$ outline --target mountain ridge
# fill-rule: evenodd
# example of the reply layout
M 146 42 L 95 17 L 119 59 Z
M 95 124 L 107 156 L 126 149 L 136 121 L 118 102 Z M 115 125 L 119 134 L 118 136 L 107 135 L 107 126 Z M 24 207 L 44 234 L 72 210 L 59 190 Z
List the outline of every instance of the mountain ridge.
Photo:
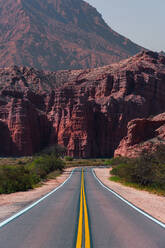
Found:
M 102 17 L 95 8 L 91 6 L 87 3 L 81 0 L 51 0 L 47 1 L 43 0 L 31 0 L 27 1 L 21 0 L 1 0 L 0 5 L 0 62 L 0 67 L 4 67 L 16 64 L 17 65 L 22 65 L 51 71 L 65 69 L 81 69 L 90 67 L 92 68 L 101 66 L 115 62 L 133 55 L 139 52 L 142 48 L 114 31 L 106 24 Z

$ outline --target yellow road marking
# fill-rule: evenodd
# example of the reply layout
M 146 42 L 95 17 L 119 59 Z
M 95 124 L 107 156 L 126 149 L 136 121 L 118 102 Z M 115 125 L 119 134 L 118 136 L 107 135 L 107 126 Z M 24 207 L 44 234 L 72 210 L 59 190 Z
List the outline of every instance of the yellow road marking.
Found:
M 84 175 L 83 170 L 82 168 L 81 179 L 81 184 L 80 201 L 79 219 L 78 228 L 77 237 L 76 248 L 82 248 L 82 244 L 83 226 L 83 218 L 84 216 L 85 232 L 85 248 L 90 248 L 90 235 L 89 226 L 88 213 L 86 199 L 84 187 Z
M 82 200 L 83 196 L 82 191 L 83 183 L 83 179 L 81 175 L 81 186 L 80 199 L 80 203 L 79 218 L 78 228 L 77 239 L 76 248 L 81 248 L 82 246 L 82 235 L 83 231 L 82 233 L 83 227 L 83 198 Z
M 85 248 L 90 248 L 90 235 L 89 226 L 88 213 L 86 199 L 84 188 L 84 175 L 83 178 L 83 191 L 84 207 L 84 214 L 85 230 Z

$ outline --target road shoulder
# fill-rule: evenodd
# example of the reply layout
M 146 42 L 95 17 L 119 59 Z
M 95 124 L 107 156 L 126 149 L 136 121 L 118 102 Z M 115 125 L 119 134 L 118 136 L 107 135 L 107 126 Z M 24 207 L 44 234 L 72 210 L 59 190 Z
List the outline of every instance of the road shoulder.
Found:
M 18 192 L 10 194 L 1 194 L 0 197 L 0 222 L 11 216 L 25 207 L 29 205 L 42 197 L 57 187 L 65 181 L 69 176 L 73 168 L 66 168 L 63 173 L 55 179 L 49 180 L 45 182 L 42 186 L 25 192 Z
M 156 195 L 148 192 L 147 191 L 139 190 L 129 187 L 123 185 L 119 183 L 113 182 L 109 180 L 110 176 L 110 169 L 108 168 L 95 168 L 94 170 L 96 174 L 96 175 L 100 180 L 104 184 L 114 191 L 119 194 L 124 198 L 129 201 L 136 206 L 140 208 L 144 211 L 151 215 L 155 218 L 165 223 L 165 197 Z

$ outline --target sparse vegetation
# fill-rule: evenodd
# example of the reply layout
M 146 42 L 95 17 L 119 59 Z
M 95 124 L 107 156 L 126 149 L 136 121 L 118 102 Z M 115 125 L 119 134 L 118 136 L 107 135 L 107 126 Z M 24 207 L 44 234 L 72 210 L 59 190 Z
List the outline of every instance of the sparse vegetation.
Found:
M 104 159 L 100 158 L 102 159 L 96 158 L 98 159 L 74 159 L 71 161 L 67 161 L 66 159 L 66 167 L 71 167 L 86 166 L 98 166 L 105 165 L 105 163 L 106 159 L 102 158 Z
M 108 165 L 111 166 L 114 165 L 112 166 L 117 165 L 121 163 L 126 162 L 128 161 L 126 160 L 130 160 L 128 158 L 124 157 L 117 157 L 115 158 L 107 159 L 104 161 L 104 165 Z
M 20 191 L 24 191 L 29 189 L 32 188 L 35 183 L 39 182 L 39 178 L 34 174 L 30 172 L 26 166 L 18 165 L 5 165 L 0 167 L 0 193 L 10 193 Z
M 61 173 L 65 166 L 65 165 L 64 161 L 60 158 L 60 151 L 62 154 L 63 150 L 61 148 L 57 147 L 52 147 L 32 158 L 6 159 L 1 159 L 0 164 L 0 193 L 10 193 L 20 191 L 25 191 L 29 189 L 34 188 L 37 184 L 43 180 L 51 178 L 54 178 Z M 1 164 L 3 160 L 4 164 Z
M 64 159 L 67 161 L 73 161 L 73 157 L 69 156 L 65 156 Z
M 147 189 L 154 192 L 160 193 L 165 195 L 165 147 L 164 145 L 160 145 L 155 152 L 151 153 L 147 151 L 143 151 L 139 158 L 132 159 L 124 158 L 116 158 L 111 161 L 113 163 L 111 163 L 113 168 L 111 172 L 111 174 L 114 176 L 110 179 L 114 181 L 119 181 L 127 185 L 130 185 L 135 187 Z
M 65 166 L 67 167 L 88 166 L 96 166 L 105 165 L 106 159 L 75 159 L 69 156 L 65 156 L 66 152 L 66 149 L 58 145 L 52 146 L 45 149 L 33 157 L 11 158 L 0 158 L 0 193 L 11 193 L 19 191 L 25 191 L 29 189 L 33 188 L 41 184 L 43 180 L 52 179 L 56 178 L 61 173 Z

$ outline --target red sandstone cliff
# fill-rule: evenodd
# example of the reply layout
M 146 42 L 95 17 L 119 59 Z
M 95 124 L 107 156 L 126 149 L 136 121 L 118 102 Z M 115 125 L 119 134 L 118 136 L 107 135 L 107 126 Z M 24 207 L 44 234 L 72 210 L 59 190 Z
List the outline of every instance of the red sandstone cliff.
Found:
M 165 144 L 165 112 L 154 117 L 146 119 L 135 119 L 131 121 L 128 123 L 128 127 L 127 136 L 122 139 L 118 147 L 115 151 L 115 156 L 135 157 L 137 156 L 144 150 L 154 151 L 161 144 Z
M 74 69 L 99 67 L 105 65 L 116 62 L 140 52 L 142 48 L 114 31 L 105 23 L 102 17 L 97 10 L 82 0 L 0 0 L 0 67 L 6 67 L 13 65 L 21 65 L 45 70 Z
M 165 112 L 165 57 L 152 52 L 143 52 L 135 56 L 119 63 L 95 69 L 49 72 L 40 71 L 24 67 L 11 67 L 4 69 L 0 69 L 0 155 L 28 155 L 38 151 L 46 146 L 57 142 L 67 147 L 69 155 L 79 157 L 102 157 L 111 156 L 119 144 L 123 137 L 127 135 L 127 126 L 128 122 L 136 118 L 147 118 L 150 116 Z

